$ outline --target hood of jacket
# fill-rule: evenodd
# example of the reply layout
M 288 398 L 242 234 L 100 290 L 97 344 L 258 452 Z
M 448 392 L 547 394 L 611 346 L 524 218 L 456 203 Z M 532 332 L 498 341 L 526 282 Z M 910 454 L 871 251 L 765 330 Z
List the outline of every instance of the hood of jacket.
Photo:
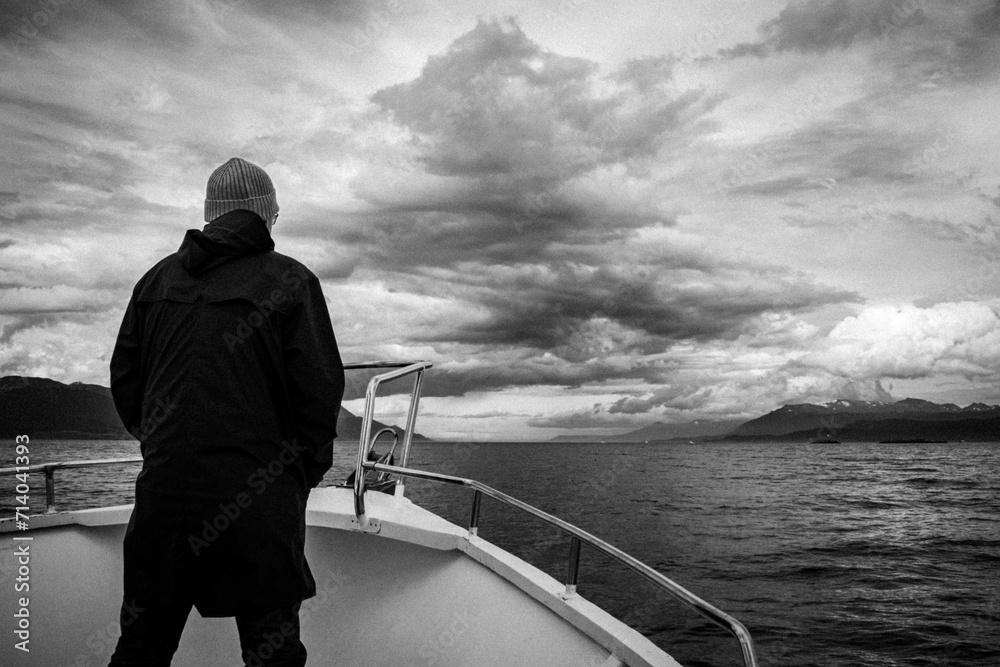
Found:
M 181 265 L 193 276 L 200 275 L 234 258 L 248 254 L 273 250 L 274 243 L 263 219 L 256 213 L 242 209 L 229 212 L 207 224 L 203 230 L 188 230 L 178 252 Z

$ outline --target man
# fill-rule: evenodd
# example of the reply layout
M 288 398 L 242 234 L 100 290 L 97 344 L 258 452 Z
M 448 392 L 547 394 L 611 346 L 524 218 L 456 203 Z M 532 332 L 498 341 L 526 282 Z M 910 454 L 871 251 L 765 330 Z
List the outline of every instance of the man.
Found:
M 189 230 L 179 250 L 160 261 L 137 282 L 125 313 L 111 361 L 111 392 L 125 427 L 139 440 L 144 464 L 136 482 L 135 507 L 124 539 L 124 599 L 121 614 L 122 634 L 110 664 L 115 667 L 169 665 L 192 605 L 204 616 L 235 616 L 245 665 L 304 665 L 306 653 L 299 638 L 298 605 L 317 591 L 304 555 L 305 507 L 309 490 L 317 486 L 330 466 L 344 384 L 343 367 L 320 283 L 314 274 L 296 260 L 275 252 L 270 232 L 279 214 L 274 187 L 264 169 L 235 157 L 216 169 L 208 180 L 204 231 Z

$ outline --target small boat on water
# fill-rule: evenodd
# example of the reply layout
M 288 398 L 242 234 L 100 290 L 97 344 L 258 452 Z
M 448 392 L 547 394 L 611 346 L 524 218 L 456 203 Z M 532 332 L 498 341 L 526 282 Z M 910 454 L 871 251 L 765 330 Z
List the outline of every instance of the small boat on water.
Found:
M 368 384 L 356 465 L 350 484 L 313 489 L 307 506 L 306 554 L 317 583 L 317 596 L 302 604 L 302 638 L 309 650 L 309 665 L 392 666 L 451 666 L 682 667 L 656 644 L 576 593 L 581 546 L 585 544 L 613 558 L 729 632 L 739 641 L 745 666 L 757 666 L 752 638 L 740 622 L 678 585 L 664 575 L 588 532 L 478 481 L 407 467 L 424 372 L 432 366 L 429 362 L 368 362 L 346 365 L 347 369 L 383 369 Z M 11 517 L 0 521 L 0 577 L 7 592 L 0 597 L 0 615 L 14 632 L 0 646 L 0 665 L 106 666 L 119 635 L 118 615 L 122 594 L 122 540 L 133 506 L 127 505 L 57 512 L 53 476 L 58 469 L 116 465 L 139 458 L 35 464 L 27 472 L 45 475 L 47 512 L 20 522 Z M 561 582 L 477 535 L 483 496 L 517 508 L 567 534 L 569 553 L 566 581 Z M 193 610 L 172 665 L 196 667 L 235 664 L 240 651 L 235 623 L 226 618 L 203 618 Z M 398 465 L 391 465 L 396 442 L 386 455 L 372 457 L 372 449 L 382 432 L 372 437 L 376 394 L 380 384 L 406 376 L 414 379 Z M 468 526 L 458 526 L 412 503 L 405 495 L 405 481 L 413 478 L 467 487 L 472 493 Z

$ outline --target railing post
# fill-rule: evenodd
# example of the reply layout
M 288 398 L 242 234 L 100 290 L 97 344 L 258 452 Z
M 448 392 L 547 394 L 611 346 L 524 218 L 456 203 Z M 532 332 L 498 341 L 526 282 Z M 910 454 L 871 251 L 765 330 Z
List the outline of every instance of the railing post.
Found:
M 411 398 L 406 421 L 401 459 L 401 467 L 408 467 L 409 455 L 415 428 L 416 419 L 420 397 L 424 370 L 421 369 L 415 372 L 414 383 L 411 392 Z
M 579 538 L 574 535 L 571 536 L 570 549 L 566 587 L 565 593 L 567 597 L 575 595 L 578 581 L 579 565 L 581 542 Z
M 396 369 L 370 378 L 366 391 L 365 404 L 357 460 L 355 465 L 354 498 L 355 515 L 363 528 L 369 524 L 366 515 L 365 499 L 366 485 L 364 475 L 364 466 L 367 462 L 368 452 L 373 444 L 370 440 L 374 417 L 374 402 L 380 384 L 411 373 L 416 373 L 404 437 L 402 457 L 404 464 L 408 458 L 409 449 L 414 428 L 423 371 L 432 365 L 428 362 L 416 362 L 408 364 L 397 364 L 377 362 L 373 364 L 346 364 L 345 368 L 392 367 Z M 396 495 L 401 496 L 406 488 L 398 488 Z
M 474 495 L 472 508 L 469 525 L 469 534 L 472 536 L 478 536 L 478 527 L 482 494 L 479 490 L 475 490 Z
M 54 468 L 47 465 L 44 469 L 46 492 L 46 514 L 55 513 L 55 499 L 54 476 Z

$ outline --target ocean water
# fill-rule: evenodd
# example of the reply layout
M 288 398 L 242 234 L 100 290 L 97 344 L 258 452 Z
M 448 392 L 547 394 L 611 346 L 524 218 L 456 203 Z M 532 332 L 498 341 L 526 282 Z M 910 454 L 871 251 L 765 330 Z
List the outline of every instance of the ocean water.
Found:
M 758 442 L 666 445 L 631 444 L 556 444 L 414 443 L 410 466 L 477 479 L 572 522 L 632 554 L 743 622 L 754 637 L 761 665 L 871 667 L 923 666 L 990 667 L 1000 666 L 1000 445 L 992 443 L 816 445 Z M 742 665 L 734 639 L 628 570 L 585 546 L 582 553 L 579 592 L 648 636 L 687 667 Z M 562 580 L 565 576 L 569 538 L 517 510 L 484 498 L 480 534 Z M 56 475 L 57 499 L 61 510 L 129 501 L 138 465 L 99 470 L 66 470 Z M 34 441 L 31 463 L 137 455 L 137 444 L 128 442 Z M 415 502 L 464 526 L 472 505 L 469 490 L 414 479 L 407 492 Z M 330 482 L 347 475 L 355 455 L 353 443 L 338 445 Z M 41 475 L 32 478 L 31 504 L 40 509 L 45 498 Z M 12 514 L 13 483 L 4 479 L 3 513 Z M 0 467 L 13 465 L 11 443 L 2 443 Z

